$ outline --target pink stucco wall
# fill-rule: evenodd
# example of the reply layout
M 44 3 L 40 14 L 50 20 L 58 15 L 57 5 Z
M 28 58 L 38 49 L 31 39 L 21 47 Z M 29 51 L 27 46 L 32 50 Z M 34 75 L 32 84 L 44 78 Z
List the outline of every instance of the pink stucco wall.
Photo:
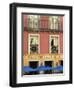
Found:
M 28 15 L 23 15 L 23 24 L 25 28 L 28 27 Z
M 60 53 L 63 53 L 63 33 L 60 33 Z
M 40 35 L 40 53 L 43 54 L 47 54 L 49 51 L 50 45 L 49 47 L 50 43 L 49 45 L 49 39 L 50 33 L 46 32 L 41 32 L 39 33 Z M 26 31 L 24 31 L 23 38 L 23 42 L 24 54 L 27 54 L 28 52 L 28 34 L 32 34 L 34 33 L 29 33 Z M 59 38 L 60 42 L 59 45 L 60 43 L 60 53 L 63 53 L 63 33 L 58 33 L 60 34 L 56 34 L 60 36 Z M 37 32 L 37 34 L 38 34 L 38 33 Z M 54 33 L 54 35 L 55 35 L 55 34 Z
M 28 32 L 26 31 L 24 31 L 23 36 L 23 53 L 26 54 L 28 53 Z
M 49 49 L 49 33 L 47 32 L 41 32 L 40 35 L 40 53 L 43 54 L 47 54 L 49 51 L 48 47 Z
M 40 28 L 47 29 L 48 27 L 48 23 L 49 17 L 47 16 L 41 16 L 40 19 Z

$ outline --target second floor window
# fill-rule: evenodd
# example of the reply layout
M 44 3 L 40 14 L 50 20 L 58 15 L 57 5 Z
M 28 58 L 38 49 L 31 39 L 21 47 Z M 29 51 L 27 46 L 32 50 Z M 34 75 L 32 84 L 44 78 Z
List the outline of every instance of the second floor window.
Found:
M 59 53 L 59 36 L 58 35 L 54 36 L 56 35 L 51 35 L 50 38 L 50 49 L 51 53 L 55 54 L 53 53 Z
M 40 45 L 39 40 L 39 35 L 37 34 L 30 34 L 29 37 L 29 47 L 28 45 L 29 49 L 29 53 L 31 54 L 35 54 L 39 53 L 39 43 Z

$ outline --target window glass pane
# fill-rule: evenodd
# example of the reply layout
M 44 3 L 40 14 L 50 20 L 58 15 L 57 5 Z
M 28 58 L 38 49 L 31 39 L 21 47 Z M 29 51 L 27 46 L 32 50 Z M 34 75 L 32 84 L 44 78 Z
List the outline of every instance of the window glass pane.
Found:
M 51 28 L 49 29 L 53 29 L 58 30 L 58 26 L 59 22 L 58 20 L 58 16 L 51 16 L 50 19 L 51 24 Z
M 54 36 L 52 37 L 51 38 L 51 53 L 58 53 L 59 45 L 59 41 L 58 43 L 59 38 L 56 36 L 57 37 Z
M 28 18 L 28 28 L 32 30 L 34 30 L 34 31 L 39 29 L 39 16 L 37 15 L 29 15 Z
M 35 36 L 36 35 L 32 36 L 34 35 L 30 36 L 30 42 L 29 40 L 30 46 L 29 44 L 30 53 L 32 54 L 39 53 L 39 37 L 37 35 Z

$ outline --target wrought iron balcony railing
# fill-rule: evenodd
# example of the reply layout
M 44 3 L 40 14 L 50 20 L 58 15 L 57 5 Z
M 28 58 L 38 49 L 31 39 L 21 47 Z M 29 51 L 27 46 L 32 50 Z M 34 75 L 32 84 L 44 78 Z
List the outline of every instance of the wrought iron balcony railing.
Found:
M 43 28 L 32 28 L 24 27 L 24 31 L 33 32 L 63 32 L 63 30 L 61 29 L 55 29 Z

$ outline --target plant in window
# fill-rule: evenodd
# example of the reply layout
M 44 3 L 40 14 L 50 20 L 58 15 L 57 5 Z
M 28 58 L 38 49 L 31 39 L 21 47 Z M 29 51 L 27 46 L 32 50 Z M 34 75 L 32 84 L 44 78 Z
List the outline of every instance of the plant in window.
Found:
M 38 42 L 37 37 L 33 37 L 32 39 L 31 37 L 30 44 L 30 53 L 38 53 Z
M 58 38 L 57 37 L 53 37 L 51 40 L 51 53 L 58 53 Z

